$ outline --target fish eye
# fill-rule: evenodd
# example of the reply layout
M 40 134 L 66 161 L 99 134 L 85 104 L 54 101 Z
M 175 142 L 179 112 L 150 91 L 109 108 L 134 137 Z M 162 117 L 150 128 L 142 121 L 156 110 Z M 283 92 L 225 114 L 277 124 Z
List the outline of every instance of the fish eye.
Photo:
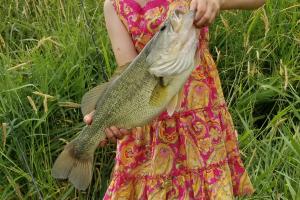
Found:
M 166 28 L 166 24 L 164 24 L 160 29 L 160 31 L 164 31 Z

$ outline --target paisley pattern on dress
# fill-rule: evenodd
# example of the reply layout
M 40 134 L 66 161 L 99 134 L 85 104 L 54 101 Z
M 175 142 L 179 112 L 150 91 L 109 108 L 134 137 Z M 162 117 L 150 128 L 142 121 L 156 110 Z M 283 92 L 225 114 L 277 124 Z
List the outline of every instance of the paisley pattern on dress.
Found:
M 221 200 L 234 199 L 234 196 L 251 195 L 254 190 L 240 157 L 236 133 L 232 120 L 224 99 L 217 68 L 208 50 L 208 28 L 206 27 L 200 30 L 198 53 L 198 63 L 188 80 L 184 86 L 182 102 L 180 110 L 171 117 L 165 112 L 150 124 L 144 127 L 142 135 L 135 132 L 118 141 L 114 168 L 111 181 L 103 200 L 115 199 L 138 200 L 154 199 L 161 200 L 167 199 L 194 200 Z M 185 12 L 189 10 L 190 0 L 149 0 L 144 6 L 140 6 L 135 0 L 111 0 L 118 15 L 130 34 L 136 50 L 140 52 L 166 19 L 170 12 L 176 9 L 180 9 Z

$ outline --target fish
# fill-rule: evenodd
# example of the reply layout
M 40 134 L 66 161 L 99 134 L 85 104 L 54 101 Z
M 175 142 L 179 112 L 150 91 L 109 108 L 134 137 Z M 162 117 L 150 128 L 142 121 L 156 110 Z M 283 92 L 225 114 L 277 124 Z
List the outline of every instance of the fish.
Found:
M 91 183 L 93 168 L 94 153 L 98 146 L 99 142 L 106 138 L 105 129 L 111 126 L 129 129 L 136 127 L 140 127 L 148 124 L 161 114 L 163 111 L 167 111 L 170 116 L 180 108 L 181 99 L 180 94 L 185 83 L 195 67 L 195 63 L 199 32 L 193 24 L 195 13 L 194 11 L 183 12 L 179 10 L 174 10 L 168 17 L 153 37 L 146 45 L 133 61 L 121 72 L 109 81 L 90 90 L 82 97 L 81 108 L 83 116 L 95 110 L 92 123 L 84 127 L 73 140 L 66 144 L 63 150 L 54 163 L 52 170 L 52 177 L 59 179 L 68 179 L 74 186 L 77 190 L 86 190 Z

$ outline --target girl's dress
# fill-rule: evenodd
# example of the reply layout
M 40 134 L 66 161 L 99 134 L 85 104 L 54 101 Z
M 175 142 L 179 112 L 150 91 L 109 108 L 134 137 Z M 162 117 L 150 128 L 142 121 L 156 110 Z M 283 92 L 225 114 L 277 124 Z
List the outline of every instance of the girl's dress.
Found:
M 152 124 L 145 127 L 142 134 L 133 133 L 118 141 L 116 154 L 115 165 L 111 181 L 103 200 L 113 199 L 118 200 L 142 200 L 146 199 L 157 200 L 171 199 L 188 200 L 207 200 L 218 199 L 223 200 L 232 199 L 236 196 L 253 194 L 253 188 L 240 156 L 237 141 L 237 134 L 223 96 L 217 68 L 208 50 L 208 28 L 203 28 L 200 35 L 198 52 L 199 60 L 197 66 L 184 86 L 181 110 L 170 117 L 166 113 L 162 113 Z M 174 9 L 189 10 L 189 0 L 149 0 L 145 6 L 141 6 L 134 0 L 111 0 L 118 15 L 130 34 L 137 51 L 141 51 L 167 17 Z

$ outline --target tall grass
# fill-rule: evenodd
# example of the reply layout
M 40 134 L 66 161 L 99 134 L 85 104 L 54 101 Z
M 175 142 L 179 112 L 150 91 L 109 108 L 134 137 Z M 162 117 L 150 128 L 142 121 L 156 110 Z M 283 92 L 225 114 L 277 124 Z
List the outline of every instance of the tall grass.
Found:
M 109 180 L 114 158 L 114 146 L 110 145 L 97 151 L 93 182 L 87 192 L 79 193 L 70 184 L 53 180 L 50 172 L 53 162 L 66 141 L 73 137 L 83 125 L 78 105 L 83 94 L 90 88 L 102 81 L 100 59 L 109 76 L 114 71 L 115 64 L 104 24 L 101 2 L 89 0 L 82 7 L 80 1 L 44 0 L 40 1 L 18 0 L 0 0 L 0 120 L 1 124 L 0 165 L 0 199 L 99 199 L 103 196 Z M 239 133 L 239 140 L 241 152 L 252 181 L 256 189 L 256 193 L 247 199 L 300 199 L 300 16 L 300 3 L 296 0 L 287 1 L 269 1 L 265 7 L 253 12 L 230 11 L 222 13 L 211 29 L 211 50 L 218 65 L 225 95 Z M 91 38 L 91 31 L 95 36 L 97 45 L 102 55 L 97 54 L 95 46 Z M 86 23 L 84 11 L 90 23 Z

